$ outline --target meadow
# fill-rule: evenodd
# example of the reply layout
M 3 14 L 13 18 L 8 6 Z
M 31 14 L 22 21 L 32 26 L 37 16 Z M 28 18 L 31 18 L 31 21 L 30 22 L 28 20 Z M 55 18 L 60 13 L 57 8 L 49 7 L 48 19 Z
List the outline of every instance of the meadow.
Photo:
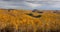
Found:
M 53 11 L 55 10 L 41 10 L 37 11 L 27 10 L 23 10 L 9 9 L 0 9 L 0 32 L 60 32 L 60 11 L 59 10 L 55 11 L 57 10 Z

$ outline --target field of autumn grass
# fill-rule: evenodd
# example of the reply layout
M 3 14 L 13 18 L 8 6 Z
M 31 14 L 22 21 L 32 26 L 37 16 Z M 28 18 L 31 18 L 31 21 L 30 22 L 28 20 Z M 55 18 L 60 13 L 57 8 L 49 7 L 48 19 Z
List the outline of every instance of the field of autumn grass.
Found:
M 60 32 L 60 11 L 47 10 L 41 11 L 36 11 L 26 10 L 22 10 L 8 9 L 0 9 L 0 32 Z

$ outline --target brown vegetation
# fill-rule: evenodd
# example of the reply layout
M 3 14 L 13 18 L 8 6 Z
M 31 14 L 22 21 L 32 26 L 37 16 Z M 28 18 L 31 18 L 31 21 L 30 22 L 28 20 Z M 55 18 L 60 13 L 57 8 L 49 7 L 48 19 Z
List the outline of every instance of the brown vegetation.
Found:
M 27 9 L 27 11 L 23 10 L 17 10 L 11 9 L 13 10 L 9 10 L 5 9 L 7 10 L 3 9 L 0 9 L 0 31 L 3 32 L 50 32 L 48 31 L 53 32 L 60 32 L 59 29 L 60 31 L 60 14 L 56 13 L 53 13 L 53 11 L 46 11 L 41 14 L 37 12 L 28 11 Z

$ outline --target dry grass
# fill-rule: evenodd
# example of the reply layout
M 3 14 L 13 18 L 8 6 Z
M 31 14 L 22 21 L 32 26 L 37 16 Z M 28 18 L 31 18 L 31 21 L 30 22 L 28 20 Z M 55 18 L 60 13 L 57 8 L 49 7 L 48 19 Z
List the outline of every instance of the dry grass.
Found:
M 21 10 L 12 10 L 8 11 L 8 10 L 1 9 L 0 12 L 0 31 L 3 32 L 50 32 L 48 31 L 52 32 L 56 32 L 60 30 L 60 14 L 56 13 L 54 13 L 51 11 L 47 11 L 41 14 L 36 12 L 29 11 Z M 41 15 L 39 18 L 38 15 Z M 28 15 L 31 14 L 33 15 Z M 33 16 L 34 16 L 34 17 L 33 18 Z

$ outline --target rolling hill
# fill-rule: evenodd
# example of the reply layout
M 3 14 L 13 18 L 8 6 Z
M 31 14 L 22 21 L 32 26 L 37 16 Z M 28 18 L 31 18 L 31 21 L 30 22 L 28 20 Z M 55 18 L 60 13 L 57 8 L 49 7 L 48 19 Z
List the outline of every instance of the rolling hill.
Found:
M 0 31 L 3 32 L 60 32 L 59 29 L 60 31 L 60 13 L 56 13 L 59 11 L 56 12 L 52 10 L 36 11 L 34 12 L 31 10 L 23 10 L 9 9 L 0 9 Z M 42 13 L 41 14 L 41 12 L 42 12 Z

